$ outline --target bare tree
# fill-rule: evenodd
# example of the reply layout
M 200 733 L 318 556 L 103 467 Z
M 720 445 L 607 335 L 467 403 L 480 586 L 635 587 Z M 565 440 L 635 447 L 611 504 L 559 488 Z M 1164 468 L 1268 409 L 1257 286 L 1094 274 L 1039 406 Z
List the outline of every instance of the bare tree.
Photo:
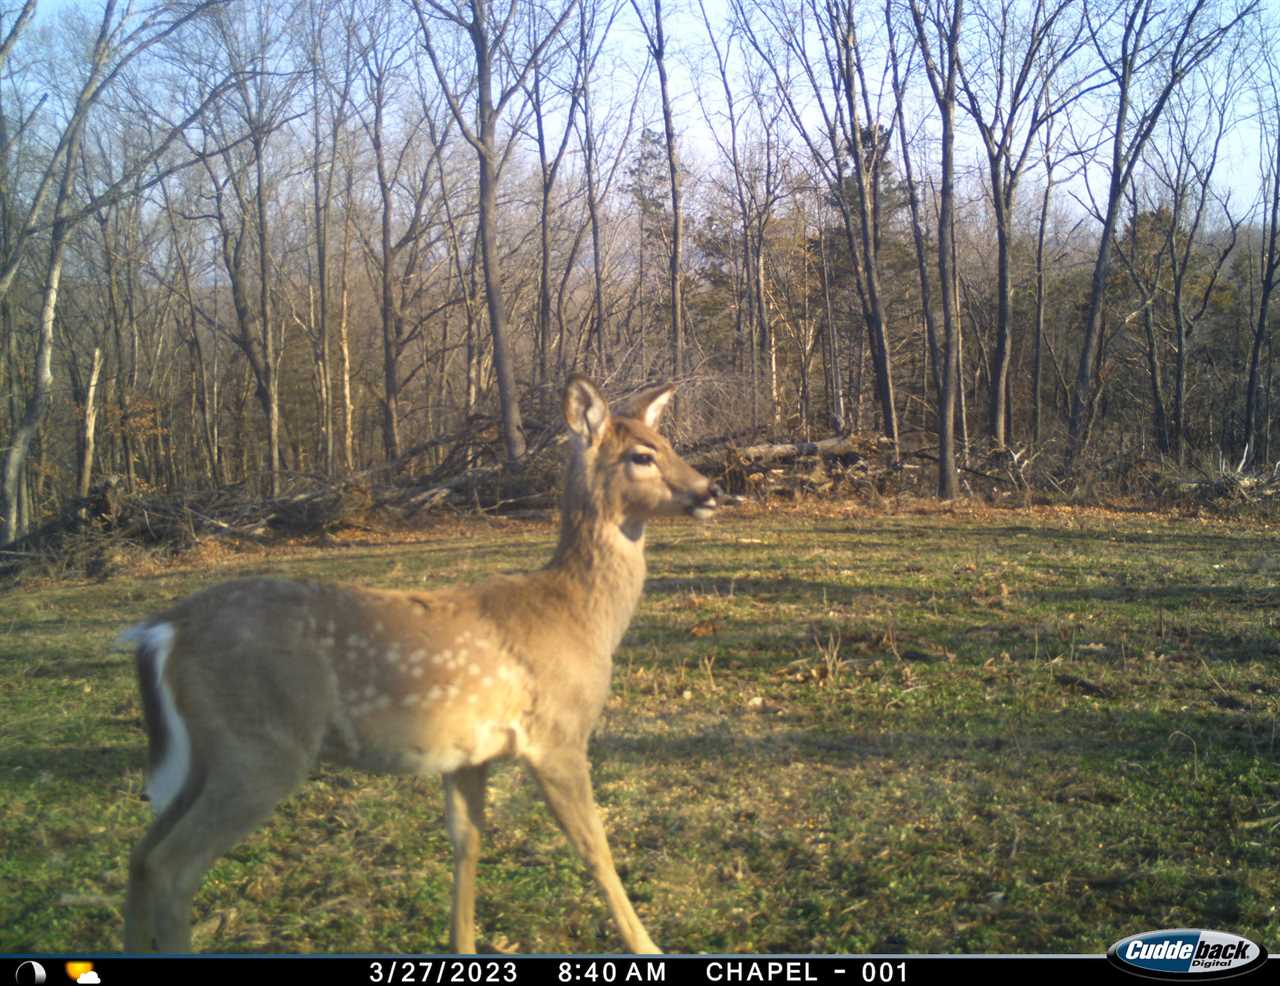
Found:
M 985 0 L 975 4 L 973 13 L 980 40 L 970 60 L 960 60 L 961 103 L 977 127 L 987 159 L 996 237 L 996 340 L 991 365 L 987 428 L 996 446 L 1003 447 L 1010 441 L 1009 373 L 1012 353 L 1012 236 L 1017 192 L 1041 129 L 1082 92 L 1078 84 L 1057 85 L 1059 74 L 1075 57 L 1085 41 L 1080 4 L 1069 0 L 1031 0 L 1030 4 L 1013 0 Z
M 686 372 L 683 276 L 683 223 L 682 181 L 678 159 L 677 143 L 667 67 L 667 38 L 661 0 L 649 0 L 649 4 L 642 5 L 640 0 L 630 0 L 644 33 L 648 50 L 658 74 L 671 204 L 671 222 L 669 264 L 671 374 L 677 379 Z M 680 409 L 677 397 L 669 414 L 675 428 L 679 426 Z
M 356 73 L 356 47 L 350 43 L 350 21 L 343 23 L 331 15 L 333 8 L 322 3 L 307 6 L 306 43 L 308 48 L 311 113 L 311 204 L 315 257 L 314 312 L 307 325 L 315 354 L 325 470 L 329 475 L 335 472 L 337 455 L 330 365 L 331 355 L 331 232 L 336 180 L 339 172 L 339 151 L 352 109 L 352 94 Z M 348 470 L 352 465 L 348 457 L 345 464 Z M 331 44 L 337 52 L 330 54 Z
M 619 87 L 626 113 L 619 113 L 616 98 L 610 110 L 610 102 L 597 99 L 593 85 L 605 41 L 624 4 L 623 0 L 612 0 L 602 9 L 589 0 L 580 4 L 579 29 L 579 50 L 590 51 L 594 42 L 597 46 L 588 58 L 587 70 L 583 73 L 579 137 L 583 160 L 586 200 L 592 252 L 591 342 L 600 376 L 607 379 L 615 369 L 615 345 L 607 339 L 606 328 L 609 312 L 606 288 L 609 263 L 605 224 L 607 200 L 634 130 L 640 99 L 627 99 L 625 87 Z M 608 159 L 608 131 L 618 129 L 612 160 Z M 642 90 L 649 67 L 647 62 L 635 86 L 636 93 Z M 619 127 L 616 121 L 620 116 L 626 120 Z M 601 15 L 605 19 L 602 27 L 597 26 Z
M 754 0 L 733 0 L 733 8 L 747 40 L 767 65 L 784 99 L 785 111 L 801 137 L 839 209 L 870 345 L 883 432 L 898 450 L 899 434 L 888 323 L 881 283 L 881 178 L 890 132 L 878 121 L 878 93 L 868 84 L 867 53 L 861 37 L 857 5 L 851 0 L 800 0 L 796 6 Z M 815 128 L 806 107 L 811 98 L 822 124 Z M 767 25 L 767 36 L 758 24 Z
M 547 417 L 546 400 L 550 394 L 549 362 L 552 328 L 552 250 L 553 196 L 557 179 L 574 135 L 585 86 L 585 78 L 591 68 L 592 46 L 599 44 L 588 31 L 589 17 L 595 11 L 582 2 L 575 45 L 552 50 L 551 54 L 569 57 L 560 58 L 544 55 L 536 58 L 526 93 L 533 119 L 535 144 L 537 148 L 540 180 L 538 297 L 535 325 L 535 381 L 544 404 L 541 417 Z M 564 121 L 559 137 L 553 141 L 549 133 L 549 110 Z M 527 26 L 534 44 L 541 25 L 531 20 Z M 556 106 L 557 95 L 567 106 Z M 566 72 L 563 78 L 557 77 L 557 70 Z
M 1273 28 L 1264 34 L 1263 56 L 1257 89 L 1262 157 L 1260 178 L 1262 215 L 1261 246 L 1257 260 L 1259 277 L 1257 302 L 1253 312 L 1253 328 L 1248 363 L 1244 413 L 1240 443 L 1249 457 L 1260 462 L 1259 450 L 1265 442 L 1259 442 L 1258 412 L 1259 378 L 1263 345 L 1271 345 L 1269 336 L 1271 303 L 1280 275 L 1280 44 Z
M 731 66 L 735 50 L 741 50 L 738 24 L 730 23 L 723 38 L 718 37 L 704 3 L 699 0 L 699 7 L 716 64 L 723 100 L 723 113 L 727 122 L 727 140 L 706 99 L 700 99 L 704 116 L 722 157 L 730 165 L 733 181 L 732 192 L 741 229 L 743 302 L 738 309 L 746 315 L 741 320 L 750 342 L 746 348 L 750 367 L 752 429 L 760 424 L 758 391 L 761 352 L 765 354 L 770 405 L 769 424 L 778 426 L 781 416 L 776 345 L 770 323 L 765 286 L 765 243 L 774 209 L 784 193 L 781 162 L 782 142 L 777 132 L 779 107 L 768 97 L 757 66 L 746 65 L 746 98 L 735 92 Z M 737 59 L 746 62 L 745 50 Z
M 1239 63 L 1233 56 L 1210 78 L 1189 80 L 1175 92 L 1164 138 L 1152 141 L 1152 169 L 1168 210 L 1169 221 L 1164 230 L 1171 275 L 1169 304 L 1173 325 L 1175 366 L 1171 429 L 1173 452 L 1180 463 L 1184 460 L 1187 434 L 1186 407 L 1188 355 L 1191 335 L 1209 308 L 1225 266 L 1234 249 L 1241 220 L 1231 216 L 1227 199 L 1216 188 L 1215 180 L 1225 138 L 1234 121 L 1232 106 L 1240 92 Z M 1215 231 L 1219 240 L 1204 257 L 1210 209 L 1221 216 L 1223 227 Z
M 437 158 L 447 143 L 448 128 L 434 125 L 435 109 L 431 104 L 434 93 L 422 92 L 412 110 L 401 115 L 402 80 L 411 75 L 409 61 L 412 39 L 393 16 L 394 10 L 381 4 L 369 4 L 360 14 L 358 52 L 361 88 L 355 111 L 371 147 L 378 200 L 376 237 L 357 228 L 376 274 L 383 353 L 383 447 L 389 462 L 401 456 L 400 412 L 399 407 L 402 386 L 401 359 L 421 330 L 421 323 L 411 328 L 405 317 L 411 298 L 421 291 L 425 280 L 415 261 L 420 239 L 439 201 L 433 194 Z
M 192 363 L 193 393 L 199 416 L 199 439 L 205 454 L 208 480 L 214 484 L 226 482 L 228 478 L 221 440 L 220 365 L 220 339 L 215 329 L 217 322 L 216 314 L 207 312 L 201 300 L 198 285 L 204 281 L 211 263 L 201 263 L 194 222 L 186 217 L 195 211 L 195 201 L 202 193 L 191 186 L 197 185 L 198 172 L 185 173 L 181 182 L 165 181 L 160 187 L 170 249 L 177 271 L 168 288 L 177 296 L 183 315 L 179 318 Z
M 943 313 L 941 385 L 938 419 L 939 450 L 938 457 L 938 495 L 944 499 L 954 498 L 959 493 L 956 448 L 956 421 L 957 391 L 962 385 L 959 375 L 960 318 L 954 255 L 955 139 L 955 113 L 959 75 L 960 35 L 964 13 L 962 0 L 933 0 L 924 7 L 916 0 L 910 0 L 910 12 L 917 42 L 921 50 L 928 80 L 941 117 L 941 176 L 939 188 L 938 231 L 938 267 Z
M 54 145 L 34 175 L 19 175 L 25 157 L 20 139 L 30 128 L 45 99 L 14 120 L 4 119 L 0 151 L 0 214 L 6 227 L 0 237 L 0 303 L 4 302 L 37 234 L 49 233 L 32 389 L 5 454 L 3 472 L 4 521 L 0 544 L 10 543 L 23 533 L 30 517 L 19 517 L 19 499 L 27 453 L 45 414 L 51 394 L 55 318 L 66 239 L 71 227 L 99 203 L 73 203 L 71 194 L 86 124 L 97 101 L 141 54 L 175 33 L 214 3 L 159 4 L 137 11 L 127 5 L 122 11 L 115 0 L 106 0 L 92 39 L 87 43 L 84 75 L 73 83 L 62 114 L 54 125 Z M 0 72 L 29 25 L 35 3 L 25 3 L 0 41 Z M 102 198 L 125 194 L 139 180 L 139 172 L 129 171 Z M 23 178 L 32 181 L 21 204 L 14 199 Z M 149 161 L 164 153 L 170 143 L 168 138 L 153 148 Z M 171 131 L 171 137 L 188 124 L 186 119 Z
M 1171 96 L 1193 70 L 1213 55 L 1232 31 L 1257 7 L 1256 0 L 1241 0 L 1230 8 L 1216 0 L 1181 0 L 1164 6 L 1152 0 L 1120 0 L 1103 9 L 1084 6 L 1086 29 L 1093 49 L 1111 85 L 1105 92 L 1111 111 L 1105 142 L 1111 144 L 1105 196 L 1092 207 L 1101 225 L 1072 397 L 1068 433 L 1067 465 L 1070 469 L 1087 446 L 1097 404 L 1105 295 L 1116 226 L 1125 192 L 1143 150 L 1167 108 Z
M 256 395 L 267 425 L 267 467 L 270 492 L 277 497 L 282 489 L 280 369 L 284 320 L 278 312 L 273 262 L 273 187 L 278 177 L 268 159 L 274 137 L 295 111 L 293 97 L 305 78 L 288 62 L 285 27 L 290 12 L 261 5 L 250 19 L 232 18 L 227 10 L 212 18 L 206 52 L 190 54 L 194 63 L 200 56 L 209 59 L 213 79 L 225 71 L 234 79 L 233 96 L 204 117 L 201 146 L 191 145 L 208 177 L 223 266 L 230 286 L 235 322 L 231 338 L 245 356 L 252 371 Z
M 1056 185 L 1065 179 L 1061 177 L 1062 156 L 1055 151 L 1061 127 L 1059 118 L 1047 118 L 1040 132 L 1040 155 L 1044 168 L 1044 174 L 1037 220 L 1034 268 L 1034 299 L 1031 394 L 1032 416 L 1031 430 L 1033 443 L 1038 446 L 1042 439 L 1042 384 L 1045 343 L 1045 322 L 1047 298 L 1047 264 L 1046 245 L 1053 192 Z
M 885 21 L 894 96 L 894 117 L 898 132 L 904 182 L 906 187 L 923 321 L 925 325 L 929 367 L 935 395 L 940 399 L 942 388 L 941 371 L 942 361 L 932 297 L 931 278 L 928 271 L 927 247 L 918 184 L 912 159 L 916 142 L 908 131 L 905 109 L 909 80 L 915 64 L 914 57 L 919 50 L 913 28 L 909 34 L 909 46 L 905 52 L 899 52 L 897 18 L 895 12 L 896 0 L 885 0 Z
M 547 30 L 517 58 L 516 14 L 522 11 L 527 18 L 544 14 L 542 5 L 511 3 L 503 14 L 491 0 L 455 0 L 448 4 L 434 0 L 412 0 L 426 51 L 457 124 L 477 155 L 479 170 L 479 229 L 487 308 L 499 394 L 502 434 L 508 464 L 516 464 L 524 455 L 526 446 L 507 332 L 505 300 L 502 292 L 497 227 L 497 188 L 500 156 L 498 123 L 549 45 L 555 42 L 577 3 L 571 0 L 546 14 Z M 465 33 L 473 52 L 475 103 L 473 116 L 466 111 L 461 87 L 451 77 L 437 49 L 440 29 L 444 24 Z

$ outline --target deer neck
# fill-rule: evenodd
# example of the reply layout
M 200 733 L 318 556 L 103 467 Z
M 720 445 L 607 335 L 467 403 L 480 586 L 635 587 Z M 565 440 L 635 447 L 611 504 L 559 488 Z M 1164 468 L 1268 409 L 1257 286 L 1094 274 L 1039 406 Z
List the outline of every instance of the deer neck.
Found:
M 581 592 L 586 618 L 602 629 L 602 642 L 611 655 L 625 632 L 643 591 L 645 571 L 643 522 L 629 521 L 620 510 L 611 508 L 605 497 L 593 494 L 585 479 L 582 463 L 578 462 L 570 471 L 561 510 L 561 524 L 557 548 L 548 568 L 561 573 Z

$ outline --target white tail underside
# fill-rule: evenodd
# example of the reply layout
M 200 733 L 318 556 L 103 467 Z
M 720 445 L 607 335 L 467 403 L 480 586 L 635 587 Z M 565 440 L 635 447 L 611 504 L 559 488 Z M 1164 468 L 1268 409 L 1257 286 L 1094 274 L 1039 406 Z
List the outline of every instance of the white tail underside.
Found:
M 191 752 L 189 733 L 176 705 L 172 689 L 166 679 L 165 672 L 172 650 L 175 635 L 173 627 L 166 622 L 152 625 L 140 624 L 123 632 L 116 643 L 132 644 L 148 649 L 154 656 L 155 684 L 164 731 L 168 741 L 164 757 L 149 774 L 144 790 L 156 815 L 163 813 L 179 794 L 186 782 L 190 770 Z

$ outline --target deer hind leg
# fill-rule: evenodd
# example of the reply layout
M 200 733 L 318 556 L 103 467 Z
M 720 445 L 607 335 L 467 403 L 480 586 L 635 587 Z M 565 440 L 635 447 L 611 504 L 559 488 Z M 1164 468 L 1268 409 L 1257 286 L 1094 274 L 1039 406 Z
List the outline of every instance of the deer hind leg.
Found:
M 617 874 L 605 832 L 594 801 L 587 758 L 584 751 L 551 753 L 536 763 L 530 762 L 529 767 L 544 797 L 572 845 L 592 872 L 604 892 L 608 905 L 628 950 L 634 953 L 661 953 L 650 938 L 629 900 Z
M 155 847 L 170 831 L 189 805 L 189 799 L 180 798 L 160 813 L 131 853 L 129 867 L 129 882 L 125 911 L 125 952 L 152 950 L 156 948 L 155 913 L 156 895 L 151 871 L 147 861 Z
M 191 902 L 209 866 L 269 817 L 275 806 L 303 780 L 310 764 L 305 758 L 274 748 L 264 757 L 240 750 L 220 749 L 210 759 L 210 772 L 193 796 L 180 798 L 158 818 L 132 853 L 126 909 L 125 951 L 187 952 L 191 950 Z M 252 774 L 245 774 L 243 764 L 256 764 Z
M 483 823 L 487 766 L 483 765 L 459 769 L 444 776 L 446 823 L 454 857 L 450 946 L 453 953 L 475 953 L 475 882 Z

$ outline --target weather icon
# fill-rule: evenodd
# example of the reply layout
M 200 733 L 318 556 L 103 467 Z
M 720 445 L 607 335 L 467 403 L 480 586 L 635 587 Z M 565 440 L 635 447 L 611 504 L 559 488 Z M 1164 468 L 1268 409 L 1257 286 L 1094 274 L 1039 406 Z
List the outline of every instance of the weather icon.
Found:
M 35 986 L 46 982 L 46 972 L 43 966 L 38 962 L 27 960 L 19 965 L 15 973 L 15 983 L 19 986 Z
M 82 986 L 99 986 L 101 979 L 97 972 L 91 970 L 80 975 L 75 981 Z
M 101 979 L 98 973 L 94 971 L 92 962 L 84 961 L 72 961 L 65 964 L 67 976 L 79 984 L 86 986 L 99 986 Z

